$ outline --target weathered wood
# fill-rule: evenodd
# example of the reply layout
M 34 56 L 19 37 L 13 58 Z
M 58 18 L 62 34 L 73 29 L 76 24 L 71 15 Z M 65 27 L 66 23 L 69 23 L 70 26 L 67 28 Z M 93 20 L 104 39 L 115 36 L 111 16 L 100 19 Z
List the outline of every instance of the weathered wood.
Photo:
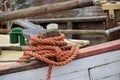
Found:
M 97 35 L 97 34 L 101 35 L 105 35 L 105 30 L 58 30 L 62 33 L 67 34 L 76 34 L 89 35 Z
M 75 60 L 70 64 L 74 64 L 75 65 L 74 69 L 72 69 L 73 67 L 68 64 L 69 65 L 64 65 L 67 66 L 67 69 L 66 67 L 65 70 L 68 69 L 70 70 L 74 70 L 79 71 L 75 69 L 79 69 L 81 68 L 83 70 L 91 67 L 91 68 L 96 66 L 100 64 L 108 64 L 106 63 L 114 62 L 120 60 L 119 55 L 120 57 L 120 54 L 118 54 L 120 51 L 120 39 L 118 40 L 117 40 L 101 44 L 97 45 L 84 48 L 80 49 L 80 53 L 78 53 L 78 55 L 76 59 L 78 59 L 78 61 L 76 60 Z M 38 68 L 40 68 L 47 65 L 43 62 L 34 61 L 34 62 L 26 64 L 27 63 L 20 64 L 22 63 L 14 63 L 10 65 L 4 66 L 2 67 L 1 65 L 0 70 L 0 75 L 8 74 L 11 73 L 18 72 L 26 70 L 27 70 L 31 71 L 28 69 Z M 100 57 L 97 57 L 94 59 L 95 56 L 94 57 L 90 57 L 90 56 L 94 56 L 92 55 L 96 55 Z M 79 58 L 83 58 L 87 61 L 82 60 Z M 93 60 L 89 60 L 87 59 L 90 58 Z M 94 61 L 97 60 L 98 60 L 98 62 Z M 99 54 L 103 54 L 101 55 L 97 55 Z M 105 59 L 101 59 L 101 57 L 103 58 Z M 89 57 L 88 58 L 86 58 L 84 57 Z M 70 67 L 72 68 L 69 68 L 68 67 L 68 66 Z M 59 71 L 57 69 L 55 70 Z M 107 53 L 105 54 L 102 53 Z M 80 63 L 79 60 L 81 61 Z M 47 70 L 46 68 L 45 70 Z M 56 72 L 58 73 L 60 72 Z M 67 71 L 66 73 L 68 73 Z M 79 65 L 80 64 L 82 65 Z
M 107 78 L 106 76 L 110 75 L 110 77 L 114 75 L 114 76 L 118 74 L 120 74 L 120 61 L 118 61 L 110 64 L 110 63 L 106 65 L 98 66 L 98 67 L 93 68 L 90 70 L 91 78 L 92 80 L 98 80 L 101 79 L 101 80 L 104 80 L 104 78 Z M 118 80 L 118 79 L 105 79 L 105 80 Z M 100 76 L 99 74 L 101 74 Z M 108 78 L 109 78 L 109 77 Z M 103 79 L 102 78 L 103 78 Z M 120 79 L 120 78 L 119 78 Z
M 77 34 L 88 35 L 86 34 L 93 35 L 100 34 L 101 35 L 105 35 L 105 30 L 58 30 L 62 33 L 67 34 Z M 8 33 L 10 31 L 7 29 L 0 29 L 0 33 Z
M 6 34 L 11 30 L 8 29 L 0 29 L 0 33 Z
M 91 80 L 90 77 L 91 79 L 91 74 L 88 74 L 91 72 L 89 72 L 90 70 L 95 68 L 96 67 L 101 67 L 108 66 L 107 70 L 105 67 L 105 72 L 113 71 L 115 72 L 111 72 L 106 76 L 101 77 L 99 78 L 105 78 L 111 76 L 111 74 L 113 75 L 118 72 L 120 71 L 118 71 L 116 71 L 120 69 L 119 68 L 119 66 L 118 66 L 120 62 L 120 57 L 119 59 L 120 55 L 120 53 L 119 55 L 120 50 L 116 50 L 116 51 L 107 52 L 107 53 L 99 55 L 89 57 L 76 60 L 75 60 L 72 62 L 64 66 L 58 67 L 53 67 L 52 74 L 52 79 L 50 80 L 71 80 L 69 79 L 76 80 Z M 0 79 L 5 80 L 13 80 L 13 77 L 16 80 L 20 80 L 22 79 L 27 80 L 25 79 L 34 80 L 46 80 L 46 76 L 48 67 L 43 67 L 30 70 L 28 70 L 25 68 L 32 68 L 36 66 L 36 64 L 37 64 L 41 65 L 38 63 L 30 65 L 26 65 L 22 66 L 20 66 L 24 64 L 19 64 L 19 68 L 18 66 L 14 64 L 13 66 L 13 64 L 9 66 L 5 66 L 7 67 L 5 68 L 9 68 L 5 70 L 1 70 L 1 73 L 16 71 L 20 71 L 19 72 L 11 74 L 3 75 L 0 76 Z M 99 71 L 97 72 L 100 73 L 101 73 L 105 74 L 104 71 Z M 27 70 L 26 71 L 22 71 L 20 70 L 25 69 Z M 114 65 L 110 65 L 108 64 L 116 64 Z M 97 74 L 100 76 L 103 75 L 101 74 L 101 75 Z M 117 69 L 115 68 L 113 67 L 117 67 Z M 119 62 L 115 62 L 118 61 L 119 61 Z M 32 77 L 27 77 L 30 76 Z M 97 79 L 92 79 L 95 80 Z M 97 75 L 96 73 L 95 75 Z M 103 79 L 99 79 L 101 80 Z M 108 78 L 107 80 L 109 80 Z M 113 78 L 112 80 L 114 80 Z M 3 68 L 4 69 L 5 67 Z
M 105 12 L 106 13 L 107 13 L 106 27 L 108 29 L 118 26 L 117 21 L 119 22 L 119 19 L 120 15 L 119 14 L 120 10 L 114 10 L 115 15 L 116 15 L 115 19 L 112 19 L 108 16 L 110 15 L 107 9 Z M 119 39 L 120 35 L 120 31 L 115 32 L 110 34 L 108 40 L 110 41 L 114 40 Z M 116 37 L 116 35 L 117 35 L 117 36 Z
M 53 19 L 55 18 L 47 19 L 30 19 L 28 20 L 36 24 L 43 26 L 45 28 L 47 27 L 45 26 L 51 23 L 57 23 L 59 25 L 59 29 L 63 30 L 67 30 L 69 27 L 67 24 L 68 21 L 71 21 L 72 23 L 72 27 L 73 25 L 72 29 L 75 30 L 103 30 L 107 29 L 105 28 L 106 24 L 105 26 L 106 22 L 106 16 L 94 16 L 90 17 L 84 17 L 70 18 L 59 18 Z M 74 39 L 77 39 L 90 40 L 91 44 L 89 45 L 93 45 L 102 43 L 107 41 L 107 39 L 105 35 L 84 35 L 74 34 L 76 35 L 72 35 L 73 40 Z
M 72 21 L 68 21 L 67 24 L 67 28 L 68 30 L 72 30 L 73 26 Z M 65 36 L 68 38 L 72 38 L 72 36 L 73 35 L 69 34 Z
M 49 19 L 29 19 L 29 21 L 35 23 L 35 24 L 46 23 L 52 23 L 50 22 L 54 23 L 52 22 L 56 23 L 57 22 L 58 23 L 70 21 L 73 22 L 83 22 L 96 21 L 106 21 L 106 18 L 108 17 L 104 16 L 95 16 L 97 17 L 93 16 L 91 17 L 83 17 L 69 18 L 63 18 Z
M 73 0 L 71 1 L 70 1 L 58 3 L 45 5 L 37 7 L 33 7 L 31 8 L 18 10 L 3 14 L 4 15 L 0 15 L 0 22 L 12 20 L 17 19 L 31 17 L 42 15 L 44 14 L 57 12 L 62 11 L 73 9 L 78 7 L 82 7 L 91 6 L 93 5 L 93 0 Z
M 11 50 L 2 50 L 2 54 L 0 56 L 0 61 L 13 60 L 17 60 L 22 56 L 24 52 L 23 51 Z M 0 67 L 1 66 L 7 65 L 12 63 L 0 63 Z
M 1 49 L 4 50 L 15 50 L 18 51 L 16 50 L 21 51 L 23 50 L 22 47 L 18 46 L 0 46 Z

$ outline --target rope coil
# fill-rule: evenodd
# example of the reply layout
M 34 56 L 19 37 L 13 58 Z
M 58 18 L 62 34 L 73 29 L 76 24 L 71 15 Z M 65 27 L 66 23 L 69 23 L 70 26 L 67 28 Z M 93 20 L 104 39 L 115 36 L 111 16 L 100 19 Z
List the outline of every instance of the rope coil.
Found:
M 70 49 L 62 49 L 59 47 L 64 46 L 68 45 L 66 44 L 68 43 L 64 42 L 64 36 L 65 38 L 64 34 L 62 34 L 59 36 L 47 38 L 42 39 L 41 37 L 35 36 L 31 36 L 30 38 L 30 42 L 31 46 L 26 47 L 24 51 L 24 55 L 19 59 L 29 59 L 34 57 L 49 64 L 49 67 L 47 76 L 47 80 L 50 80 L 51 76 L 52 67 L 53 65 L 56 66 L 62 66 L 69 63 L 70 62 L 76 57 L 78 52 L 78 47 L 77 49 L 76 45 L 72 45 Z

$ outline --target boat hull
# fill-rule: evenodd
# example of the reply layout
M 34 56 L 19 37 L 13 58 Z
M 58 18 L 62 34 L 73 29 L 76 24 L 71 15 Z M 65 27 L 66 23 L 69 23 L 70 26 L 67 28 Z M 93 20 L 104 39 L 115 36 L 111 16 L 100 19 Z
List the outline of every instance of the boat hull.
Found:
M 52 77 L 51 80 L 120 80 L 120 68 L 119 70 L 120 66 L 120 50 L 116 50 L 114 51 L 106 52 L 105 54 L 101 54 L 93 56 L 88 57 L 75 60 L 72 62 L 64 66 L 58 67 L 53 67 L 52 73 Z M 48 67 L 46 66 L 47 67 L 43 67 L 35 69 L 28 70 L 20 72 L 14 73 L 3 75 L 0 76 L 0 80 L 46 80 L 46 78 Z

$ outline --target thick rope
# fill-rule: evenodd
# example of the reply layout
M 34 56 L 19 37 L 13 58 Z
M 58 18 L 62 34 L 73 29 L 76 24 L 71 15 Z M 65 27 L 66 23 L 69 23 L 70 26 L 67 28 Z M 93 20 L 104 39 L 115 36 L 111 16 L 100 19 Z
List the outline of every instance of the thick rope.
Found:
M 49 67 L 47 76 L 47 80 L 50 80 L 51 76 L 52 67 L 53 65 L 56 66 L 61 66 L 66 64 L 72 61 L 76 56 L 78 52 L 78 47 L 77 49 L 76 45 L 72 45 L 70 49 L 61 49 L 61 46 L 66 46 L 67 44 L 68 43 L 64 42 L 64 36 L 65 38 L 64 34 L 60 34 L 62 35 L 56 37 L 46 38 L 43 39 L 38 36 L 31 36 L 30 38 L 30 42 L 31 46 L 26 47 L 24 51 L 24 55 L 19 59 L 29 59 L 34 57 L 49 64 Z

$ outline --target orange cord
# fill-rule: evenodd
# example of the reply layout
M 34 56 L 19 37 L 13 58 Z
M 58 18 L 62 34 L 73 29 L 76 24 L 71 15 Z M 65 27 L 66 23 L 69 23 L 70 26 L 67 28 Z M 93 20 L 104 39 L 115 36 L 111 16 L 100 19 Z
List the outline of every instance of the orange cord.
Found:
M 64 46 L 68 45 L 66 44 L 68 43 L 64 42 L 64 36 L 65 38 L 64 34 L 61 34 L 60 36 L 48 38 L 43 38 L 45 39 L 40 38 L 37 36 L 31 36 L 30 38 L 30 42 L 31 46 L 26 47 L 24 51 L 24 55 L 19 59 L 27 59 L 35 57 L 36 58 L 49 64 L 49 67 L 47 76 L 47 80 L 50 80 L 51 76 L 52 67 L 53 65 L 56 66 L 61 66 L 66 64 L 70 62 L 74 59 L 75 59 L 76 56 L 78 52 L 78 47 L 77 49 L 76 45 L 72 45 L 71 48 L 72 49 L 63 50 L 59 47 Z

